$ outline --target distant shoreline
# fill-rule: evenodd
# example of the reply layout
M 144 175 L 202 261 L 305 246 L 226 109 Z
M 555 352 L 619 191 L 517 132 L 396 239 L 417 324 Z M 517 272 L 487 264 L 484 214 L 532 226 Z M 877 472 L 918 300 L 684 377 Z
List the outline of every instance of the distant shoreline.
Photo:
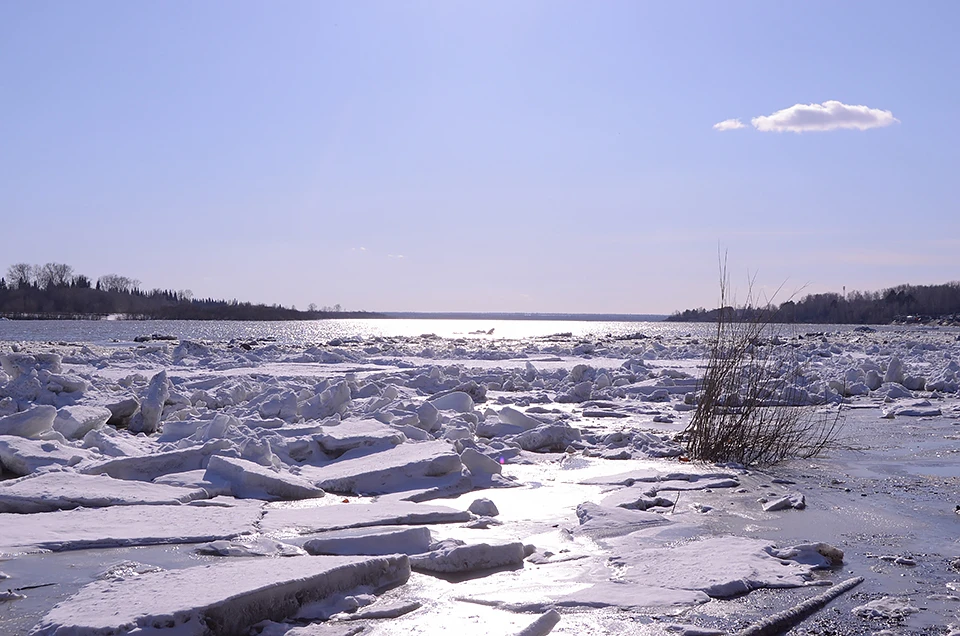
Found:
M 297 312 L 302 315 L 275 319 L 250 318 L 226 316 L 222 317 L 198 317 L 172 318 L 144 315 L 114 314 L 25 313 L 9 313 L 0 313 L 0 320 L 19 321 L 47 321 L 58 320 L 81 321 L 128 321 L 132 322 L 157 320 L 178 322 L 196 320 L 200 321 L 277 322 L 292 322 L 317 320 L 374 319 L 390 320 L 395 319 L 454 320 L 530 320 L 553 321 L 615 322 L 660 322 L 666 320 L 667 316 L 658 314 L 590 314 L 568 313 L 442 312 Z
M 118 321 L 131 322 L 154 321 L 168 321 L 175 322 L 198 321 L 208 322 L 223 321 L 252 322 L 292 322 L 331 319 L 387 319 L 385 315 L 374 312 L 297 312 L 300 315 L 268 318 L 236 316 L 217 316 L 201 315 L 181 317 L 171 317 L 134 314 L 84 314 L 62 313 L 8 313 L 0 313 L 0 320 L 5 321 L 88 321 L 95 322 Z
M 617 322 L 660 322 L 666 320 L 667 316 L 659 314 L 627 314 L 561 313 L 552 312 L 548 313 L 504 312 L 380 312 L 384 317 L 398 319 L 435 319 L 458 320 L 519 320 Z

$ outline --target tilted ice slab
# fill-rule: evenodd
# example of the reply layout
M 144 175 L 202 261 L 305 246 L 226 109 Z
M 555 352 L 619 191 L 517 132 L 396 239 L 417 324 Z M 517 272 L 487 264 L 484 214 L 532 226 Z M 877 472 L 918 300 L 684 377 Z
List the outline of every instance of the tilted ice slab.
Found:
M 362 420 L 343 420 L 338 426 L 324 426 L 321 433 L 315 436 L 316 440 L 324 450 L 335 455 L 362 446 L 385 445 L 398 445 L 405 441 L 405 435 L 395 428 L 372 419 Z
M 38 438 L 51 431 L 57 412 L 55 407 L 47 405 L 39 405 L 21 412 L 11 414 L 0 418 L 0 435 L 10 435 L 31 438 Z
M 522 564 L 526 555 L 524 544 L 520 542 L 490 544 L 486 543 L 446 546 L 431 552 L 410 557 L 411 567 L 419 571 L 446 573 L 464 573 L 506 566 L 517 566 Z
M 237 560 L 179 570 L 149 573 L 119 581 L 98 581 L 84 587 L 75 595 L 53 608 L 35 628 L 34 636 L 102 636 L 135 633 L 170 633 L 179 636 L 193 636 L 246 634 L 252 625 L 264 620 L 280 621 L 294 616 L 303 605 L 319 602 L 332 595 L 365 586 L 383 588 L 404 583 L 410 575 L 409 563 L 405 554 L 385 557 L 322 557 L 306 556 L 283 559 Z
M 136 457 L 153 455 L 157 450 L 157 443 L 154 438 L 130 435 L 127 431 L 118 430 L 109 425 L 102 428 L 89 431 L 83 438 L 83 447 L 96 450 L 106 456 L 113 457 Z
M 260 524 L 261 531 L 269 533 L 288 533 L 307 534 L 352 528 L 387 525 L 419 525 L 441 523 L 462 523 L 470 520 L 473 516 L 469 512 L 442 506 L 404 502 L 380 502 L 373 504 L 331 504 L 308 508 L 268 507 Z
M 305 542 L 302 547 L 309 553 L 316 555 L 352 555 L 421 554 L 429 551 L 432 538 L 429 528 L 422 526 L 390 526 L 386 527 L 376 527 L 356 528 L 327 532 Z
M 234 447 L 230 441 L 221 439 L 212 441 L 202 445 L 189 448 L 137 456 L 115 458 L 84 466 L 81 471 L 86 474 L 106 474 L 117 479 L 151 481 L 166 474 L 177 473 L 205 468 L 210 456 L 218 451 Z
M 153 481 L 156 483 L 192 489 L 204 489 L 212 498 L 221 495 L 233 496 L 231 487 L 229 483 L 221 480 L 215 482 L 206 480 L 206 471 L 202 469 L 200 470 L 188 471 L 180 473 L 172 473 L 158 477 Z
M 122 506 L 106 508 L 80 508 L 72 510 L 40 513 L 28 515 L 0 514 L 0 553 L 14 554 L 35 551 L 39 549 L 58 551 L 103 547 L 132 546 L 189 543 L 198 543 L 230 538 L 254 532 L 263 505 L 258 502 L 239 501 L 230 499 L 216 499 L 184 505 L 162 506 Z
M 69 439 L 80 439 L 90 431 L 103 427 L 110 418 L 112 414 L 110 410 L 104 407 L 90 406 L 66 406 L 58 410 L 52 428 Z
M 304 466 L 300 475 L 327 491 L 339 493 L 378 494 L 402 491 L 417 487 L 408 482 L 426 477 L 442 476 L 461 469 L 462 464 L 458 454 L 449 443 L 440 441 L 426 442 L 408 442 L 392 448 L 357 457 L 347 458 L 320 468 Z
M 4 471 L 23 476 L 33 473 L 42 467 L 51 465 L 66 466 L 73 466 L 85 460 L 92 461 L 100 457 L 91 451 L 78 448 L 52 440 L 45 441 L 13 436 L 0 435 L 0 466 Z
M 93 508 L 114 506 L 178 504 L 209 497 L 208 493 L 202 489 L 194 490 L 165 485 L 114 479 L 108 476 L 79 474 L 65 471 L 51 472 L 0 483 L 0 512 L 27 513 L 43 512 L 81 507 Z
M 204 478 L 215 483 L 219 480 L 228 482 L 234 495 L 238 497 L 271 500 L 283 499 L 292 500 L 323 497 L 324 491 L 305 480 L 289 473 L 277 471 L 244 459 L 225 457 L 216 455 L 210 458 Z

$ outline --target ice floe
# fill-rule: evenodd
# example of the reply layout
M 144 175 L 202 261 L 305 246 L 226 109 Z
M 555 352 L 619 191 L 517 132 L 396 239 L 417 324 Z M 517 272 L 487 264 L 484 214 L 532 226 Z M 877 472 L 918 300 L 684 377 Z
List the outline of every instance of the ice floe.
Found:
M 179 635 L 238 634 L 247 631 L 249 626 L 265 620 L 278 621 L 293 617 L 307 604 L 320 601 L 334 594 L 365 586 L 384 588 L 405 582 L 410 573 L 407 557 L 317 557 L 307 556 L 280 560 L 229 560 L 223 563 L 145 574 L 117 581 L 92 582 L 50 611 L 32 632 L 37 636 L 73 633 L 77 636 L 96 636 L 134 631 L 175 630 Z
M 0 553 L 16 562 L 47 552 L 176 545 L 190 560 L 92 581 L 47 613 L 35 633 L 188 633 L 202 622 L 216 630 L 296 635 L 350 633 L 379 621 L 404 621 L 436 610 L 430 595 L 448 579 L 490 582 L 457 584 L 467 598 L 499 611 L 545 613 L 516 618 L 514 633 L 548 633 L 560 613 L 601 608 L 669 614 L 761 588 L 801 587 L 829 580 L 844 559 L 843 552 L 816 535 L 824 520 L 843 515 L 850 501 L 825 503 L 813 472 L 786 480 L 768 479 L 750 467 L 688 463 L 680 433 L 700 400 L 699 376 L 710 342 L 695 335 L 578 338 L 567 335 L 502 341 L 483 331 L 477 338 L 353 337 L 306 344 L 260 341 L 145 340 L 138 343 L 0 345 Z M 764 404 L 838 408 L 930 445 L 925 428 L 960 419 L 960 345 L 951 331 L 865 332 L 799 334 L 762 343 L 785 372 L 786 385 L 766 395 Z M 876 497 L 882 488 L 847 490 L 832 485 L 872 478 L 873 464 L 818 480 L 839 495 Z M 846 616 L 901 620 L 915 604 L 882 598 Z M 377 601 L 373 589 L 403 584 L 409 575 L 421 583 L 404 586 L 398 600 Z M 870 562 L 905 572 L 920 571 L 901 554 Z M 949 456 L 945 457 L 922 477 L 952 479 Z M 892 473 L 907 488 L 920 489 L 904 472 Z M 796 536 L 788 543 L 762 537 Z
M 26 515 L 7 513 L 0 514 L 4 530 L 0 536 L 0 554 L 13 554 L 42 550 L 56 551 L 127 546 L 192 543 L 201 543 L 253 533 L 257 528 L 262 512 L 260 504 L 213 499 L 203 502 L 210 505 L 167 505 L 149 506 L 137 505 L 100 508 L 82 508 Z

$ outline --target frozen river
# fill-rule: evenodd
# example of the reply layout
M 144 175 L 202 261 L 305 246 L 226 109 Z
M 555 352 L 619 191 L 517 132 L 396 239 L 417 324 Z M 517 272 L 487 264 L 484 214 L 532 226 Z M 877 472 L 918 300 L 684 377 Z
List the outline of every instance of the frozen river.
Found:
M 552 634 L 701 634 L 734 632 L 856 575 L 866 580 L 794 629 L 797 634 L 958 633 L 960 602 L 960 468 L 960 348 L 956 330 L 890 327 L 869 331 L 826 325 L 784 326 L 773 348 L 794 362 L 809 408 L 843 416 L 843 445 L 813 459 L 762 469 L 689 463 L 677 436 L 693 411 L 712 326 L 663 323 L 387 320 L 296 323 L 0 322 L 0 569 L 11 592 L 0 604 L 0 634 L 254 634 L 300 636 L 323 634 L 511 634 L 560 614 Z M 135 343 L 134 338 L 152 333 L 176 338 Z

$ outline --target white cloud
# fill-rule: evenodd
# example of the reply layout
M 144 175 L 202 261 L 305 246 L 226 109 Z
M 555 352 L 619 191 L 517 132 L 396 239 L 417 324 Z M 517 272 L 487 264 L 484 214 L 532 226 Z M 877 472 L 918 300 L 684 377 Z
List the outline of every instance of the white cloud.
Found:
M 739 119 L 728 119 L 713 125 L 713 129 L 720 131 L 725 131 L 739 129 L 746 127 Z
M 764 132 L 793 132 L 828 131 L 840 129 L 851 129 L 866 130 L 872 128 L 884 127 L 899 122 L 890 111 L 871 108 L 861 105 L 847 105 L 835 100 L 830 100 L 820 104 L 797 104 L 769 115 L 756 117 L 750 121 L 757 130 Z

